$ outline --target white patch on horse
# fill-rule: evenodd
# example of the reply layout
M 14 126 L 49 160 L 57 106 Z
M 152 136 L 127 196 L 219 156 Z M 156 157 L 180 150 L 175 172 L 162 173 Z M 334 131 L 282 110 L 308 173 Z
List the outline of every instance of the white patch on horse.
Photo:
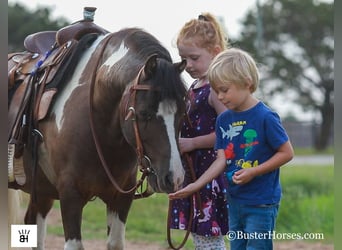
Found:
M 63 124 L 64 117 L 63 116 L 64 106 L 67 101 L 70 97 L 71 93 L 79 86 L 79 79 L 95 49 L 105 36 L 99 36 L 93 43 L 85 52 L 80 59 L 75 69 L 73 76 L 63 89 L 58 95 L 56 101 L 51 113 L 55 113 L 56 117 L 56 124 L 59 131 L 60 131 Z
M 65 244 L 64 246 L 64 250 L 84 250 L 82 243 L 80 240 L 73 239 L 69 239 Z
M 46 227 L 47 229 L 46 219 L 43 218 L 39 212 L 37 215 L 37 222 L 36 220 L 37 226 L 37 249 L 45 250 L 44 242 L 46 235 Z
M 107 249 L 110 250 L 122 250 L 124 249 L 125 235 L 125 225 L 119 218 L 118 214 L 110 211 L 108 212 L 107 213 L 107 224 L 110 228 L 110 230 L 107 241 Z
M 116 63 L 123 57 L 125 56 L 128 51 L 128 49 L 124 44 L 124 42 L 123 41 L 117 51 L 110 56 L 104 63 L 103 66 L 109 66 L 108 69 L 109 71 L 111 67 L 112 66 Z
M 173 181 L 175 190 L 178 190 L 183 182 L 184 178 L 184 171 L 178 150 L 176 138 L 179 136 L 175 134 L 174 124 L 175 122 L 175 114 L 177 110 L 176 102 L 171 103 L 168 101 L 164 101 L 159 104 L 158 112 L 157 115 L 163 117 L 167 130 L 169 140 L 171 148 L 170 170 L 173 174 Z

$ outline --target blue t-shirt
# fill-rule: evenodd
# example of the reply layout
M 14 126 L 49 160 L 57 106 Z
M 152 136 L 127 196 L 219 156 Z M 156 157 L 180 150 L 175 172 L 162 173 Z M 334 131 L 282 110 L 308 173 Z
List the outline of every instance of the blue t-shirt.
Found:
M 227 110 L 218 116 L 216 124 L 216 142 L 215 149 L 224 149 L 227 163 L 226 171 L 229 182 L 229 177 L 233 172 L 242 168 L 256 167 L 273 156 L 281 145 L 288 141 L 288 136 L 280 121 L 280 117 L 261 101 L 249 110 L 241 112 L 235 112 L 231 110 Z M 281 188 L 279 178 L 279 168 L 266 174 L 256 177 L 246 184 L 240 185 L 233 184 L 230 182 L 228 190 L 230 198 L 242 204 L 253 205 L 271 204 L 278 203 L 281 197 Z

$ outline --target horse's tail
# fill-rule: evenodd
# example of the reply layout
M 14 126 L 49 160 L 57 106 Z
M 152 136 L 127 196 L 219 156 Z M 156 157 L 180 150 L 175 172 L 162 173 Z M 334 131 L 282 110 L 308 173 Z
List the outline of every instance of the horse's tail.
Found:
M 8 189 L 8 231 L 10 236 L 11 229 L 11 225 L 14 224 L 24 224 L 23 221 L 23 220 L 20 215 L 20 207 L 22 199 L 22 191 L 18 190 Z M 8 240 L 8 249 L 13 249 L 11 248 L 10 247 L 10 240 Z

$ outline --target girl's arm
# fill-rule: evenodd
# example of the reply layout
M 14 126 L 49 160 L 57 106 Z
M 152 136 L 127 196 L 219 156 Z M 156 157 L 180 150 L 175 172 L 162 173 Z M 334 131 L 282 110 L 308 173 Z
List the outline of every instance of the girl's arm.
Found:
M 169 195 L 169 199 L 173 200 L 174 199 L 178 199 L 187 197 L 196 192 L 223 172 L 226 166 L 226 161 L 224 151 L 223 149 L 219 149 L 217 152 L 217 158 L 204 173 L 193 183 L 191 183 L 182 189 L 174 193 L 170 193 Z
M 210 87 L 210 92 L 208 98 L 208 102 L 215 110 L 218 115 L 225 111 L 227 109 L 219 99 L 218 100 L 217 93 L 211 88 Z
M 215 144 L 216 137 L 215 132 L 212 132 L 212 133 L 205 135 L 192 138 L 179 138 L 179 144 L 181 153 L 189 152 L 194 150 L 196 149 L 209 148 L 213 148 Z M 210 93 L 208 98 L 208 102 L 215 110 L 217 114 L 219 114 L 223 112 L 227 109 L 218 99 L 216 92 L 211 89 L 210 88 Z
M 179 146 L 181 154 L 185 153 L 186 152 L 190 152 L 196 149 L 209 148 L 213 148 L 215 143 L 216 135 L 215 137 L 215 132 L 213 132 L 211 133 L 206 135 L 194 137 L 192 138 L 179 138 Z

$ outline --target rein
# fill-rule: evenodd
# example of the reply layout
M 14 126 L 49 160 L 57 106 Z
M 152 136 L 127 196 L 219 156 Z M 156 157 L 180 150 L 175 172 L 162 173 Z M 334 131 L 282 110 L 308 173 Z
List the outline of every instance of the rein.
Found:
M 171 235 L 171 226 L 170 228 L 171 220 L 172 206 L 172 202 L 169 200 L 168 212 L 167 217 L 167 240 L 169 245 L 171 249 L 176 250 L 180 250 L 185 244 L 188 238 L 191 231 L 192 223 L 193 223 L 194 211 L 195 206 L 196 206 L 196 210 L 200 212 L 199 213 L 198 215 L 200 219 L 204 218 L 204 213 L 202 209 L 202 204 L 200 195 L 199 191 L 193 194 L 190 198 L 190 210 L 188 224 L 185 235 L 183 239 L 180 244 L 176 247 L 172 242 Z M 187 166 L 190 173 L 191 181 L 194 182 L 197 180 L 195 172 L 192 159 L 189 154 L 190 153 L 186 153 L 182 155 L 184 156 L 187 163 L 186 167 Z M 186 119 L 190 125 L 192 124 L 188 115 L 189 114 L 185 115 L 184 119 Z
M 169 245 L 171 249 L 176 250 L 180 250 L 185 244 L 191 231 L 192 224 L 194 216 L 194 208 L 196 205 L 196 210 L 199 211 L 198 217 L 203 218 L 204 218 L 204 214 L 201 205 L 201 198 L 199 192 L 199 191 L 193 194 L 190 198 L 190 212 L 189 217 L 188 224 L 185 235 L 179 246 L 174 246 L 171 239 L 171 228 L 170 226 L 171 222 L 172 204 L 170 200 L 169 203 L 167 219 L 167 240 Z M 189 169 L 192 182 L 196 182 L 196 175 L 194 169 L 192 160 L 189 154 L 185 153 L 184 155 L 187 162 L 187 165 Z
M 94 72 L 92 75 L 90 85 L 90 92 L 89 96 L 90 110 L 89 114 L 90 116 L 90 125 L 92 134 L 96 148 L 97 152 L 103 167 L 110 181 L 113 185 L 120 193 L 127 194 L 131 193 L 137 190 L 141 186 L 147 175 L 153 171 L 150 166 L 151 162 L 149 158 L 143 154 L 143 148 L 138 128 L 137 122 L 135 118 L 135 107 L 134 109 L 136 92 L 138 90 L 150 90 L 150 85 L 145 85 L 139 84 L 140 77 L 144 68 L 142 67 L 133 85 L 130 89 L 130 92 L 133 97 L 133 105 L 128 108 L 128 113 L 125 118 L 126 120 L 133 115 L 133 124 L 135 133 L 136 143 L 136 150 L 138 158 L 138 165 L 142 174 L 136 185 L 127 190 L 123 190 L 118 184 L 112 175 L 104 157 L 95 128 L 94 122 L 93 111 L 93 99 L 95 83 L 96 74 L 96 69 Z M 98 68 L 100 60 L 109 41 L 112 35 L 108 35 L 104 41 L 96 62 L 95 69 Z M 134 198 L 144 198 L 152 194 L 146 191 L 140 194 L 135 194 Z M 147 168 L 143 163 L 144 158 L 148 162 L 149 166 Z

